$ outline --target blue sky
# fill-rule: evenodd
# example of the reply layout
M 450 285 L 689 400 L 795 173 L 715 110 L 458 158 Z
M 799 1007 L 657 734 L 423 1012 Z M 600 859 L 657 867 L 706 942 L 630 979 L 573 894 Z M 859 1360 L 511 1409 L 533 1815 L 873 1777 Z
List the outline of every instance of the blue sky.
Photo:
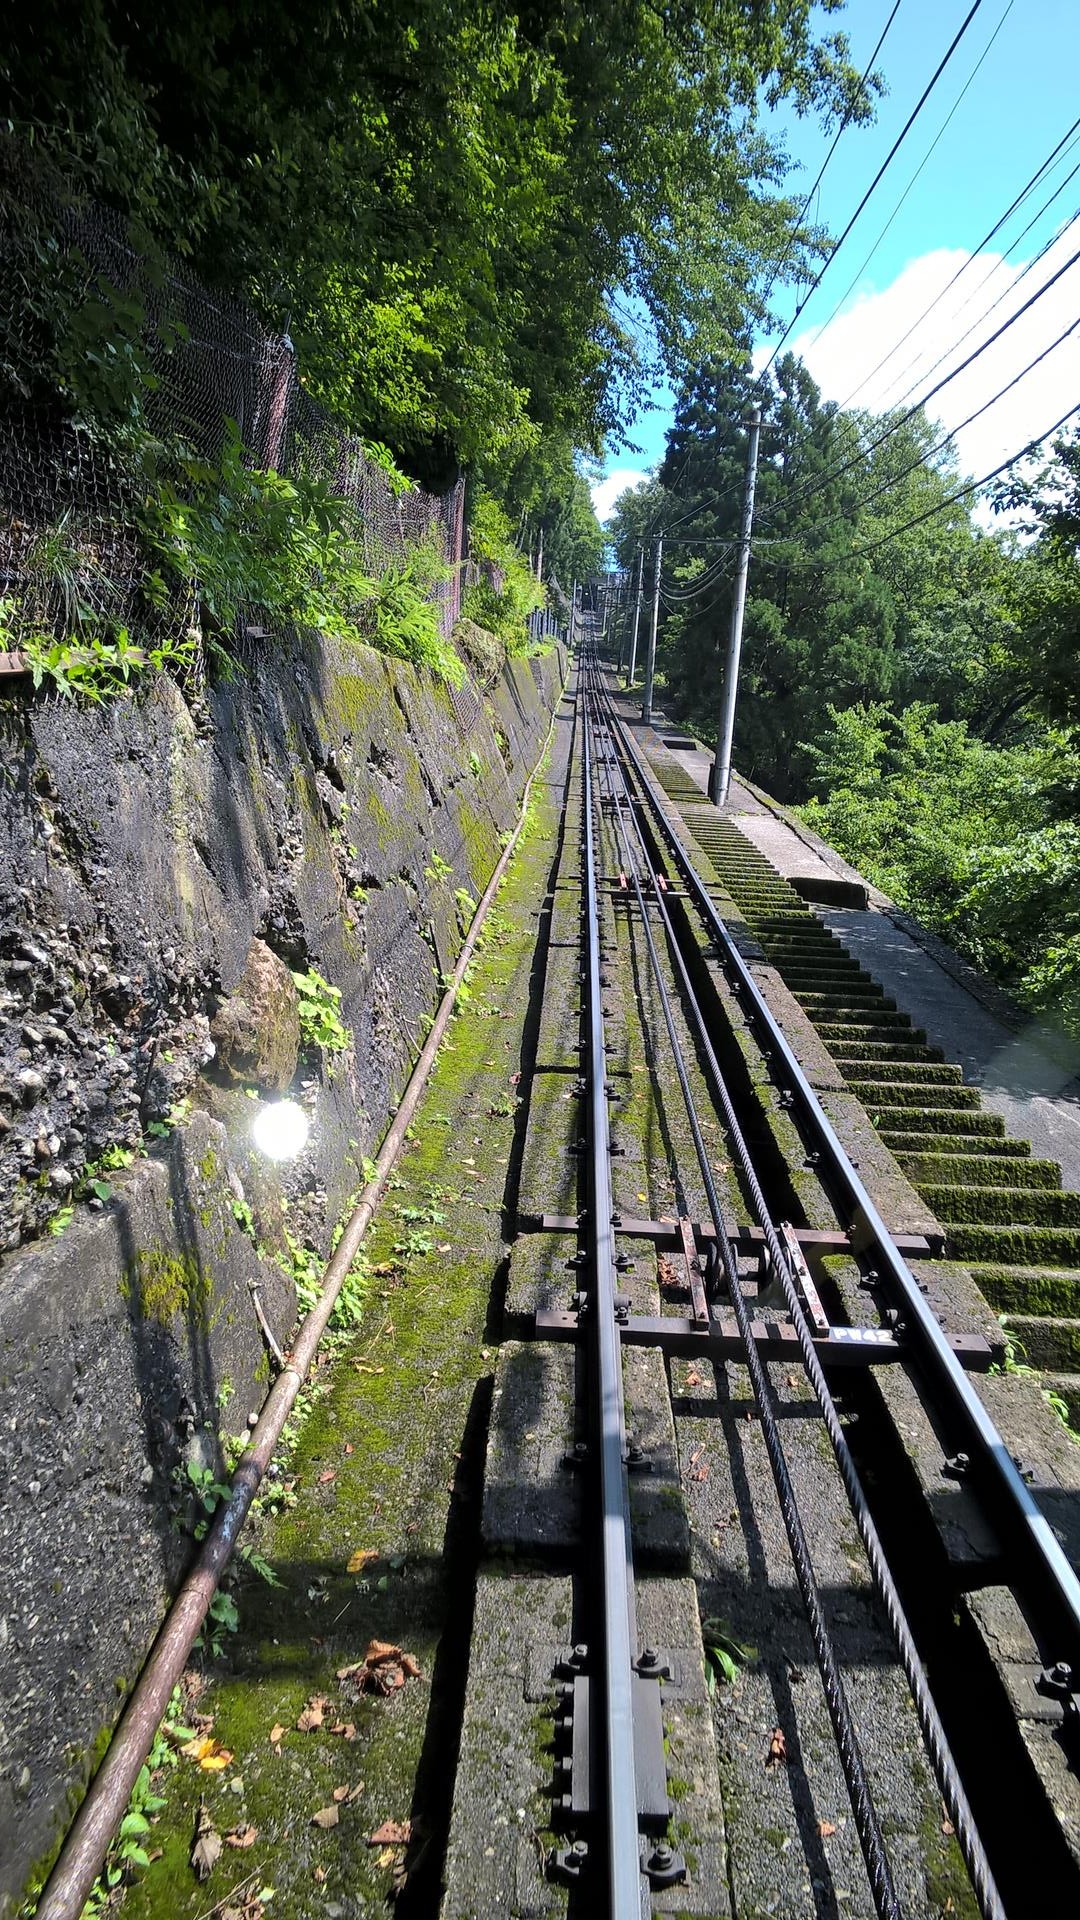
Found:
M 954 361 L 964 357 L 1080 247 L 1080 224 L 1054 238 L 1080 207 L 1080 171 L 1013 252 L 1009 243 L 1080 160 L 1080 142 L 1061 160 L 979 260 L 971 259 L 983 238 L 1080 113 L 1080 0 L 985 0 L 896 158 L 808 304 L 788 344 L 803 355 L 826 397 L 842 404 L 865 375 L 856 403 L 880 409 L 895 403 L 921 372 L 925 389 L 950 369 L 948 359 L 930 376 L 931 363 L 973 324 Z M 872 127 L 845 130 L 818 194 L 817 218 L 836 235 L 843 228 L 967 13 L 972 0 L 903 0 L 877 63 L 888 87 Z M 960 465 L 969 474 L 985 472 L 1080 400 L 1080 330 L 1009 395 L 956 437 Z M 968 374 L 960 376 L 929 409 L 947 431 L 957 426 L 1080 315 L 1080 263 Z M 597 511 L 661 457 L 673 401 L 658 389 L 654 406 L 630 431 L 642 453 L 615 452 L 607 461 Z M 784 110 L 771 123 L 796 164 L 788 189 L 797 196 L 809 188 L 831 140 L 819 124 Z M 865 66 L 891 9 L 892 0 L 851 0 L 845 12 L 830 21 L 848 32 L 856 65 Z M 962 266 L 964 276 L 878 375 L 874 366 Z M 786 321 L 797 301 L 795 288 L 783 288 L 774 301 Z M 1047 241 L 1051 250 L 1012 292 L 1023 268 Z M 891 215 L 891 225 L 870 260 L 866 259 Z M 993 299 L 1001 300 L 992 317 L 981 319 Z

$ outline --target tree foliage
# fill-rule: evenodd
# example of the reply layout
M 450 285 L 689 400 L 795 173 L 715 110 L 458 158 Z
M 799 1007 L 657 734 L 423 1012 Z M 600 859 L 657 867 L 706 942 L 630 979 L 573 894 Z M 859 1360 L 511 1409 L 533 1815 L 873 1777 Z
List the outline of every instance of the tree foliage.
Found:
M 817 36 L 811 0 L 727 0 L 659 9 L 640 0 L 506 6 L 491 0 L 315 0 L 301 8 L 247 0 L 225 7 L 196 0 L 178 12 L 130 0 L 90 0 L 75 9 L 47 0 L 13 20 L 2 74 L 15 141 L 53 158 L 71 191 L 102 198 L 126 216 L 135 245 L 184 253 L 200 275 L 249 297 L 268 321 L 291 331 L 312 388 L 369 437 L 388 443 L 428 485 L 441 486 L 457 462 L 511 462 L 551 432 L 592 450 L 622 426 L 653 369 L 624 313 L 630 299 L 647 312 L 658 359 L 677 376 L 704 350 L 725 351 L 741 329 L 755 280 L 789 243 L 792 206 L 776 193 L 782 161 L 756 129 L 759 90 L 830 118 L 870 111 L 841 36 Z M 810 232 L 791 245 L 784 272 L 798 272 L 821 237 Z
M 1080 1035 L 1080 741 L 1061 731 L 1036 731 L 1007 747 L 989 745 L 960 721 L 942 722 L 928 704 L 914 704 L 896 713 L 881 704 L 828 711 L 829 729 L 815 756 L 817 794 L 803 810 L 806 819 L 900 904 L 947 937 L 977 963 L 1007 980 L 1029 1004 Z

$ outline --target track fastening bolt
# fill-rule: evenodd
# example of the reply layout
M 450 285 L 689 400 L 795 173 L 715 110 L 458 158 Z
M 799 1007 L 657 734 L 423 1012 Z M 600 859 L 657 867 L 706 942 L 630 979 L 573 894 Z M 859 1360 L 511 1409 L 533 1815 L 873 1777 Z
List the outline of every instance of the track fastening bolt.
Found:
M 965 1452 L 961 1451 L 946 1458 L 943 1465 L 943 1473 L 949 1477 L 959 1479 L 965 1478 L 970 1469 L 970 1456 Z

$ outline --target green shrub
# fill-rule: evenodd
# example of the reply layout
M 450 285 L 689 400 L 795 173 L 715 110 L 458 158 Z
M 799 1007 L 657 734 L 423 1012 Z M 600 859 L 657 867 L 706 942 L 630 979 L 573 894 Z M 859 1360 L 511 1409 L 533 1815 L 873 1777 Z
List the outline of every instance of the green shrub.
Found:
M 512 655 L 527 651 L 531 643 L 526 624 L 528 616 L 544 604 L 546 597 L 543 586 L 535 577 L 527 560 L 517 549 L 507 515 L 491 495 L 480 488 L 473 502 L 468 535 L 472 557 L 501 573 L 501 584 L 497 589 L 490 578 L 482 577 L 468 588 L 462 598 L 463 618 L 497 637 Z
M 417 543 L 382 573 L 370 573 L 364 556 L 363 529 L 353 504 L 337 496 L 314 474 L 289 475 L 251 465 L 235 422 L 230 419 L 219 464 L 184 455 L 177 481 L 162 480 L 142 511 L 141 527 L 152 565 L 148 588 L 158 603 L 166 603 L 178 585 L 194 598 L 200 617 L 227 647 L 245 615 L 256 612 L 270 621 L 311 628 L 427 666 L 456 685 L 464 675 L 461 662 L 442 638 L 435 589 L 449 571 L 433 539 Z M 381 447 L 370 450 L 398 493 L 410 486 Z

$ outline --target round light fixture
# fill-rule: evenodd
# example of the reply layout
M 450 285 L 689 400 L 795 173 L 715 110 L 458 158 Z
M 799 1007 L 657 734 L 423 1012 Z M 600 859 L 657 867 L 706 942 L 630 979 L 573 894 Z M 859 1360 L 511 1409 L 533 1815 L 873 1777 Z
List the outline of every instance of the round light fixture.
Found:
M 261 1107 L 254 1120 L 252 1131 L 255 1144 L 269 1159 L 280 1162 L 296 1157 L 306 1145 L 310 1130 L 309 1114 L 296 1102 L 288 1099 L 273 1102 Z

